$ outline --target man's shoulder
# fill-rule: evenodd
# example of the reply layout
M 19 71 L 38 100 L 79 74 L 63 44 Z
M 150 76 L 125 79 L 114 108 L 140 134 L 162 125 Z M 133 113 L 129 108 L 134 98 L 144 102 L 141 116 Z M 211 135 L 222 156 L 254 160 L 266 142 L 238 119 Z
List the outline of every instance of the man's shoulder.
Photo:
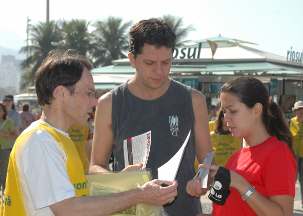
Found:
M 175 88 L 182 89 L 186 91 L 191 91 L 192 89 L 191 87 L 180 82 L 176 80 L 172 79 L 171 80 L 171 85 Z
M 127 83 L 124 83 L 120 85 L 102 95 L 98 100 L 98 107 L 102 106 L 102 107 L 106 106 L 107 108 L 111 108 L 113 101 L 115 101 L 119 100 L 119 98 L 123 97 L 124 93 L 125 95 L 125 91 L 127 88 Z
M 37 128 L 33 128 L 36 126 L 34 125 L 32 126 L 31 126 L 21 133 L 21 134 L 18 138 L 19 140 L 23 140 L 27 145 L 39 145 L 42 143 L 56 142 L 52 135 L 45 130 L 44 130 Z
M 193 102 L 202 101 L 200 100 L 204 101 L 206 100 L 205 96 L 199 91 L 195 89 L 192 89 L 191 92 L 191 94 Z
M 55 139 L 48 132 L 44 130 L 36 129 L 30 130 L 30 128 L 26 129 L 28 130 L 22 132 L 20 136 L 18 137 L 14 146 L 15 150 L 16 156 L 22 160 L 26 160 L 29 158 L 35 157 L 39 157 L 42 155 L 49 154 L 50 152 L 57 151 L 60 149 Z
M 107 107 L 110 106 L 111 108 L 113 93 L 114 92 L 110 91 L 106 93 L 101 96 L 98 100 L 97 107 L 105 107 L 103 106 Z
M 205 96 L 201 93 L 203 92 L 201 92 L 196 89 L 184 84 L 180 82 L 175 80 L 171 80 L 172 83 L 175 88 L 182 89 L 188 92 L 190 92 L 191 96 L 194 97 L 203 97 Z

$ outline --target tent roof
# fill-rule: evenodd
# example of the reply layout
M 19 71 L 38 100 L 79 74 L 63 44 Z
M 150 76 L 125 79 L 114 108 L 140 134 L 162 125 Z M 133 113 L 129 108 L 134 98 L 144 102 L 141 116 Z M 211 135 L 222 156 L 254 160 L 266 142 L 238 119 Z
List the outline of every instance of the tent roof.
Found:
M 254 75 L 284 77 L 294 77 L 297 79 L 303 79 L 303 65 L 292 62 L 286 61 L 286 57 L 281 56 L 244 45 L 238 43 L 234 45 L 223 47 L 218 47 L 213 58 L 212 56 L 211 47 L 202 47 L 200 53 L 200 58 L 191 58 L 187 59 L 175 58 L 171 68 L 171 76 L 190 76 L 213 75 Z M 117 85 L 129 79 L 134 74 L 135 69 L 131 67 L 128 59 L 121 59 L 113 61 L 113 65 L 96 68 L 92 71 L 96 85 Z M 194 47 L 192 45 L 187 47 Z

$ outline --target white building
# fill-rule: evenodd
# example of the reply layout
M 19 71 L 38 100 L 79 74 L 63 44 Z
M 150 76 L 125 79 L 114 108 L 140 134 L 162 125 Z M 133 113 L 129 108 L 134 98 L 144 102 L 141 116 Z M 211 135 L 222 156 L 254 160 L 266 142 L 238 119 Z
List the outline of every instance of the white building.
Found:
M 15 94 L 19 92 L 20 86 L 21 72 L 20 63 L 21 61 L 16 59 L 13 55 L 3 55 L 1 56 L 0 65 L 0 85 L 1 91 L 0 95 L 2 99 L 3 95 L 1 94 Z

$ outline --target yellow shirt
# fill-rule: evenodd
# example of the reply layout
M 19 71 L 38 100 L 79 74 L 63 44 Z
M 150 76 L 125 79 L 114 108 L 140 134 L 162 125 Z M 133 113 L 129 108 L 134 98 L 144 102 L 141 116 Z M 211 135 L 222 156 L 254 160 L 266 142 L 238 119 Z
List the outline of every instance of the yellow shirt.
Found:
M 43 130 L 48 132 L 58 143 L 58 144 L 66 154 L 66 165 L 67 173 L 69 177 L 71 182 L 74 185 L 76 197 L 81 196 L 88 195 L 87 182 L 84 172 L 83 167 L 76 149 L 75 146 L 70 139 L 54 129 L 43 122 L 36 125 L 36 127 L 29 131 L 20 135 L 17 139 L 10 156 L 6 184 L 3 201 L 1 204 L 1 216 L 26 216 L 21 185 L 19 178 L 19 173 L 16 161 L 16 156 L 25 146 L 27 139 L 35 132 L 39 130 Z
M 215 131 L 216 127 L 216 120 L 212 120 L 214 121 L 209 121 L 209 131 L 210 133 L 214 131 Z
M 224 166 L 229 158 L 233 153 L 241 148 L 241 140 L 238 138 L 231 136 L 230 134 L 224 135 L 217 134 L 213 132 L 210 137 L 211 139 L 211 141 L 215 155 L 214 160 L 215 158 L 215 163 L 220 166 Z
M 86 174 L 88 171 L 89 166 L 89 162 L 87 150 L 88 141 L 89 133 L 89 129 L 88 125 L 73 125 L 72 127 L 68 129 L 68 133 L 70 137 L 75 144 L 76 148 L 78 152 Z
M 299 157 L 303 157 L 303 123 L 300 123 L 297 118 L 298 117 L 295 117 L 291 119 L 290 124 L 290 129 L 293 139 L 293 148 L 295 155 Z

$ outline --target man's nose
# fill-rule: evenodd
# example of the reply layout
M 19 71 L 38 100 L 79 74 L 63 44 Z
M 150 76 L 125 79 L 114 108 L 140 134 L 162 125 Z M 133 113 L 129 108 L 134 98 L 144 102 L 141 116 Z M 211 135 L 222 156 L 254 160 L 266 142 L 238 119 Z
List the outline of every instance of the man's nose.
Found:
M 155 72 L 159 75 L 161 75 L 163 72 L 163 68 L 161 64 L 159 63 L 157 64 L 156 64 L 155 68 Z
M 97 97 L 94 97 L 90 98 L 90 105 L 91 107 L 95 107 L 97 104 L 98 98 Z

